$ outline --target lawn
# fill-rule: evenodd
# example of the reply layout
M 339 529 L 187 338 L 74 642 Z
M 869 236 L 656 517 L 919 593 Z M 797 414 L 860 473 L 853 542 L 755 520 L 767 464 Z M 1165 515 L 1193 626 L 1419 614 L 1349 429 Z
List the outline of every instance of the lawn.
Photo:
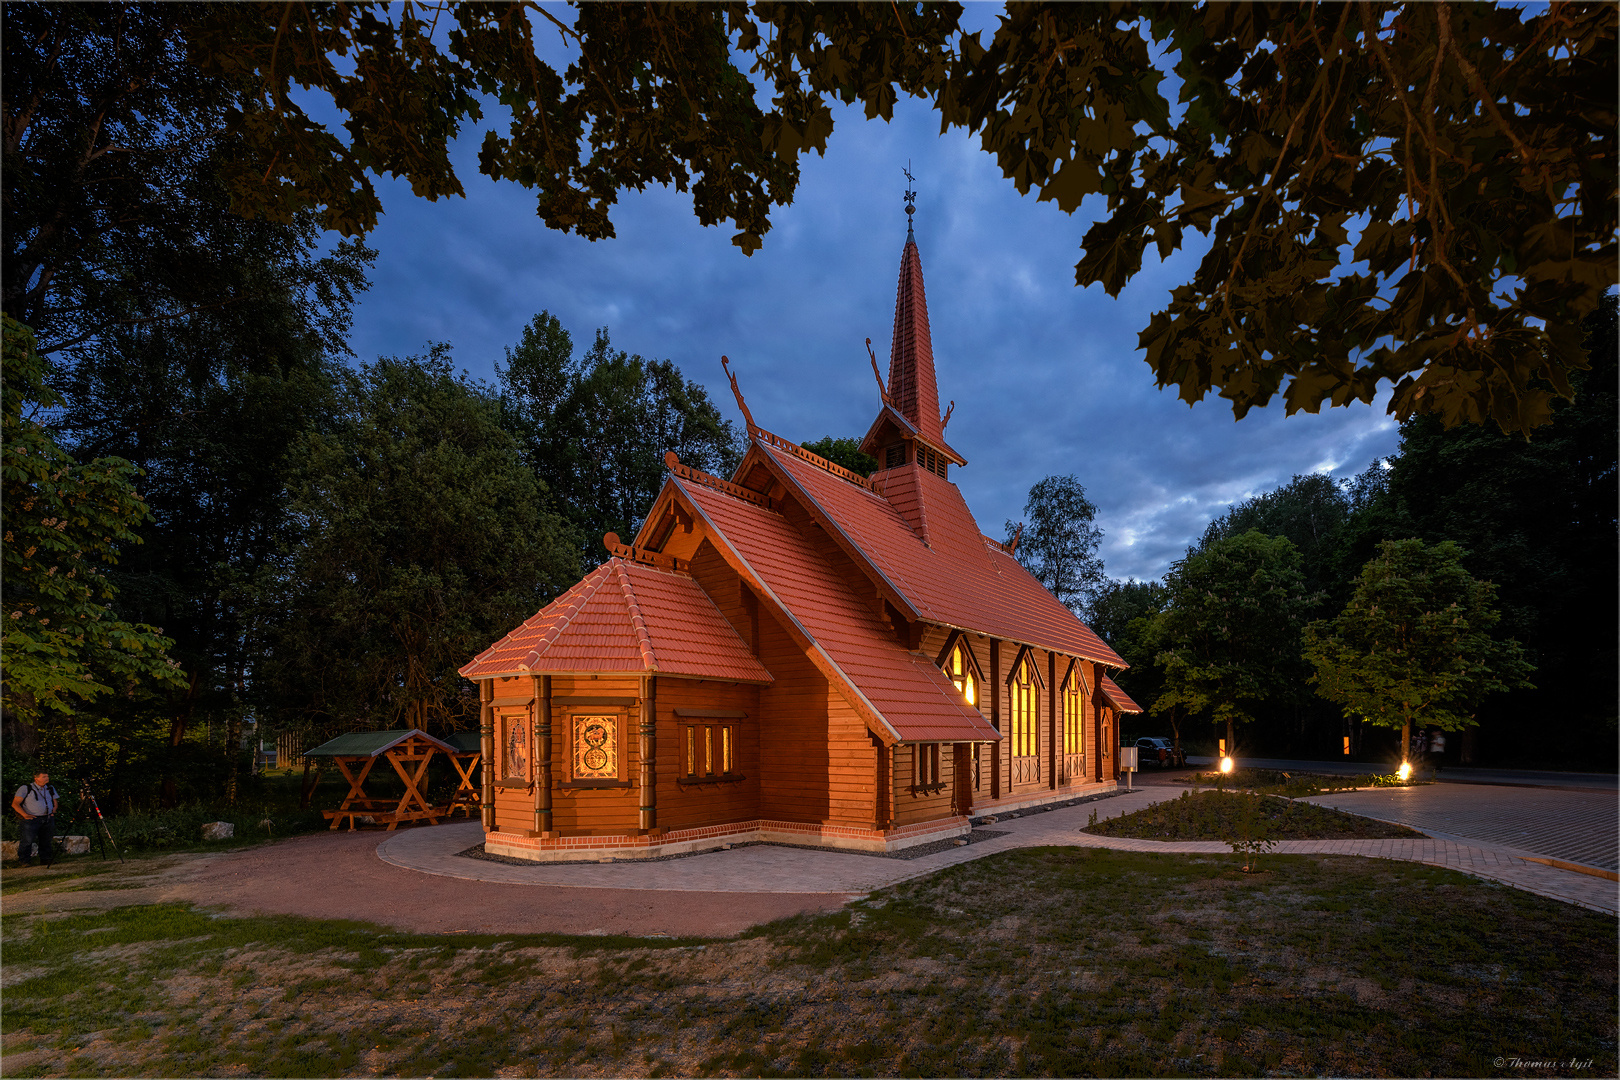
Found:
M 1617 930 L 1614 919 L 1435 867 L 1340 856 L 1269 856 L 1262 874 L 1241 874 L 1234 859 L 1045 848 L 1002 853 L 879 892 L 835 914 L 784 920 L 733 940 L 416 936 L 363 926 L 283 918 L 225 918 L 171 905 L 40 916 L 4 915 L 3 1075 L 930 1075 L 1615 1075 Z M 1512 1068 L 1511 1060 L 1565 1062 L 1557 1068 Z
M 1184 794 L 1180 798 L 1163 801 L 1133 813 L 1089 825 L 1086 831 L 1102 835 L 1160 840 L 1230 840 L 1236 837 L 1249 836 L 1271 840 L 1422 837 L 1421 833 L 1407 827 L 1284 798 L 1248 792 L 1210 791 Z

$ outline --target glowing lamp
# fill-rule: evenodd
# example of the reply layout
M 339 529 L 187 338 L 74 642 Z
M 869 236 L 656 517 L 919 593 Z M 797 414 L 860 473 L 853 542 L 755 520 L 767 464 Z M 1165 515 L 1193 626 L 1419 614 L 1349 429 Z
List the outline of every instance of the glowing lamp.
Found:
M 1411 765 L 1407 762 L 1403 760 L 1397 771 L 1399 778 L 1403 781 L 1407 780 L 1411 774 Z
M 1223 756 L 1220 761 L 1219 768 L 1222 773 L 1231 773 L 1234 768 L 1234 760 L 1229 756 Z

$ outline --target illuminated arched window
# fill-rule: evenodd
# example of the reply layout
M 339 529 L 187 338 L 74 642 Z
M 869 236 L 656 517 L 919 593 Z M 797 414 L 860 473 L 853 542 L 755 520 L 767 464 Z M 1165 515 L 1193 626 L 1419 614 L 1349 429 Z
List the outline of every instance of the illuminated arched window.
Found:
M 1037 755 L 1037 743 L 1036 730 L 1039 711 L 1039 689 L 1036 672 L 1030 659 L 1026 657 L 1015 672 L 1011 685 L 1011 754 L 1016 757 L 1032 757 Z
M 978 686 L 971 659 L 967 652 L 967 644 L 963 642 L 958 644 L 952 652 L 947 673 L 951 681 L 962 694 L 967 705 L 976 707 L 978 703 Z
M 1084 753 L 1084 718 L 1085 700 L 1078 663 L 1076 663 L 1064 688 L 1063 703 L 1064 727 L 1064 753 L 1072 755 Z

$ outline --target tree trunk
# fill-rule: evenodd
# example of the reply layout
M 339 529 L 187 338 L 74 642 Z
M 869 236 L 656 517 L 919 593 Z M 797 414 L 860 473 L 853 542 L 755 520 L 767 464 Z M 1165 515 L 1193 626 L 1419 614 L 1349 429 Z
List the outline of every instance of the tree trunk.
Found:
M 124 767 L 127 751 L 127 730 L 120 726 L 112 777 L 110 783 L 109 806 L 115 814 L 129 809 L 124 804 L 123 780 Z
M 1235 723 L 1229 716 L 1226 722 L 1226 756 L 1235 756 L 1236 752 L 1235 735 Z
M 304 770 L 299 803 L 300 809 L 308 809 L 315 791 L 320 783 L 324 769 L 325 759 L 304 758 Z
M 226 758 L 225 803 L 228 807 L 234 807 L 237 790 L 237 774 L 241 724 L 239 712 L 233 708 L 226 729 Z
M 38 753 L 40 739 L 38 726 L 25 719 L 21 711 L 14 709 L 4 711 L 4 731 L 13 748 L 18 754 L 28 757 L 33 757 Z M 35 703 L 32 694 L 20 693 L 16 696 L 23 708 L 33 708 Z
M 199 674 L 195 671 L 191 677 L 183 705 L 183 710 L 177 713 L 172 721 L 168 746 L 173 750 L 181 746 L 194 710 Z M 169 756 L 168 771 L 164 777 L 161 790 L 160 805 L 166 809 L 173 809 L 178 803 L 177 782 L 173 773 L 174 763 L 174 754 Z

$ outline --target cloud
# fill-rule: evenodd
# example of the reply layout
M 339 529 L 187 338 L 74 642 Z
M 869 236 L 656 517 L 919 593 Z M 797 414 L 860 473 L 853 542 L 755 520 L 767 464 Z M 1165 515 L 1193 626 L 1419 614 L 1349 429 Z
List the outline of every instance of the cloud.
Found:
M 530 191 L 479 176 L 473 131 L 454 150 L 468 198 L 426 203 L 397 182 L 379 184 L 386 214 L 370 241 L 379 251 L 372 290 L 359 303 L 352 342 L 360 359 L 420 352 L 428 341 L 449 341 L 458 364 L 487 380 L 530 318 L 543 309 L 557 315 L 582 349 L 597 327 L 607 326 L 617 348 L 674 361 L 731 415 L 736 413 L 718 359 L 730 356 L 757 422 L 790 439 L 865 433 L 878 402 L 862 340 L 869 336 L 885 370 L 905 227 L 902 169 L 909 161 L 917 193 L 916 233 L 923 260 L 941 401 L 957 400 L 949 437 L 971 464 L 952 473 L 987 533 L 1020 516 L 1029 487 L 1047 475 L 1074 473 L 1098 506 L 1105 563 L 1115 577 L 1156 578 L 1230 503 L 1314 470 L 1349 475 L 1396 448 L 1397 432 L 1381 403 L 1285 418 L 1280 407 L 1252 412 L 1240 423 L 1218 397 L 1189 408 L 1172 389 L 1160 391 L 1137 346 L 1137 335 L 1172 286 L 1187 280 L 1203 251 L 1195 246 L 1145 268 L 1118 299 L 1072 284 L 1082 236 L 1101 204 L 1090 200 L 1073 216 L 1018 194 L 972 135 L 939 132 L 935 112 L 908 99 L 890 124 L 866 121 L 858 109 L 840 109 L 826 157 L 806 157 L 793 205 L 776 210 L 763 250 L 748 258 L 730 243 L 731 228 L 699 226 L 689 196 L 663 188 L 624 193 L 613 213 L 618 237 L 594 243 L 544 228 Z

